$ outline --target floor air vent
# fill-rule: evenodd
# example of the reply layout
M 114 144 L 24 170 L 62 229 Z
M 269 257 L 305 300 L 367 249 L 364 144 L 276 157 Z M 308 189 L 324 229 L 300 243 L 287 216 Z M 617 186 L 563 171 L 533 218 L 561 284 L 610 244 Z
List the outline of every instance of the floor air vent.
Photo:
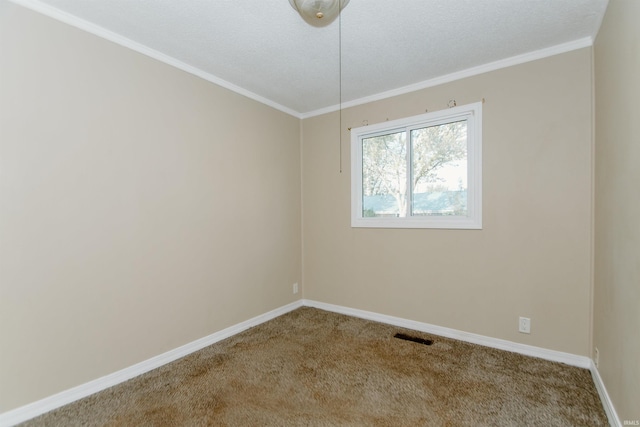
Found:
M 396 333 L 393 338 L 398 338 L 404 340 L 418 343 L 426 345 L 432 345 L 434 341 L 426 339 L 425 339 L 404 334 L 400 333 Z

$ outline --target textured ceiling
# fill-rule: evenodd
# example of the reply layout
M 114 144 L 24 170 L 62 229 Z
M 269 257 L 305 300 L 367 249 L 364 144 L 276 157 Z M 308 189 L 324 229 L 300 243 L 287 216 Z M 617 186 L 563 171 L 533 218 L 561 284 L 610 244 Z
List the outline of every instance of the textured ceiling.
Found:
M 449 76 L 499 63 L 513 57 L 534 58 L 536 51 L 541 55 L 589 45 L 595 36 L 607 6 L 607 0 L 351 0 L 339 19 L 326 27 L 318 28 L 306 24 L 285 0 L 12 0 L 147 53 L 156 53 L 173 63 L 213 81 L 301 117 L 329 110 L 341 101 L 345 105 L 411 87 L 416 87 Z M 342 72 L 342 93 L 340 97 L 340 68 Z

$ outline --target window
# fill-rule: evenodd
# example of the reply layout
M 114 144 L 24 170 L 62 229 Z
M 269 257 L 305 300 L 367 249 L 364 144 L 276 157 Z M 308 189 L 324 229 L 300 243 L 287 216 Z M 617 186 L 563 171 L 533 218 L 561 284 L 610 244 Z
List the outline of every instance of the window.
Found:
M 352 227 L 478 229 L 482 229 L 481 180 L 481 102 L 413 117 L 352 129 L 351 139 L 352 195 Z

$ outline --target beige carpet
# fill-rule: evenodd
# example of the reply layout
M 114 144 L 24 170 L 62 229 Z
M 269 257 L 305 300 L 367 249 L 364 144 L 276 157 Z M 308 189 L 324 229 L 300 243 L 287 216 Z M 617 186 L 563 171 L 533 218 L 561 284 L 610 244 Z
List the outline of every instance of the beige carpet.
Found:
M 569 366 L 310 308 L 301 308 L 163 367 L 32 420 L 25 425 L 34 426 L 417 426 L 604 426 L 608 424 L 589 371 Z M 435 341 L 431 346 L 395 338 L 397 332 Z

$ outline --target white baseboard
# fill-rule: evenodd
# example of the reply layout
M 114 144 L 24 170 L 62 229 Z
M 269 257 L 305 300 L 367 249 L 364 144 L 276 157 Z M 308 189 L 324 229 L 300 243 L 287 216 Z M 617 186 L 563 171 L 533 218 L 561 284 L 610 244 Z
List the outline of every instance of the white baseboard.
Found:
M 439 326 L 361 310 L 309 300 L 303 300 L 303 305 L 383 323 L 415 330 L 484 346 L 508 351 L 574 366 L 587 369 L 591 368 L 591 359 L 585 356 L 576 355 L 513 342 Z
M 360 318 L 415 330 L 484 346 L 508 351 L 574 366 L 590 370 L 596 388 L 600 397 L 611 427 L 623 427 L 597 369 L 593 361 L 588 357 L 536 347 L 490 337 L 479 335 L 439 326 L 357 309 L 309 300 L 303 300 L 303 305 Z
M 116 372 L 29 404 L 0 414 L 0 427 L 12 426 L 36 417 L 50 411 L 128 380 L 181 358 L 201 349 L 286 313 L 294 310 L 302 306 L 302 299 L 253 318 L 159 355 Z
M 599 374 L 590 358 L 571 354 L 517 343 L 430 324 L 341 306 L 303 299 L 299 300 L 230 327 L 124 369 L 24 406 L 0 414 L 0 427 L 8 427 L 25 421 L 128 380 L 188 355 L 196 351 L 303 306 L 311 307 L 433 334 L 462 341 L 562 363 L 590 370 L 610 423 L 614 427 L 622 426 Z
M 592 362 L 590 369 L 595 386 L 597 390 L 606 413 L 611 427 L 622 427 L 622 424 L 619 418 L 611 400 L 606 389 L 603 381 L 595 364 Z

